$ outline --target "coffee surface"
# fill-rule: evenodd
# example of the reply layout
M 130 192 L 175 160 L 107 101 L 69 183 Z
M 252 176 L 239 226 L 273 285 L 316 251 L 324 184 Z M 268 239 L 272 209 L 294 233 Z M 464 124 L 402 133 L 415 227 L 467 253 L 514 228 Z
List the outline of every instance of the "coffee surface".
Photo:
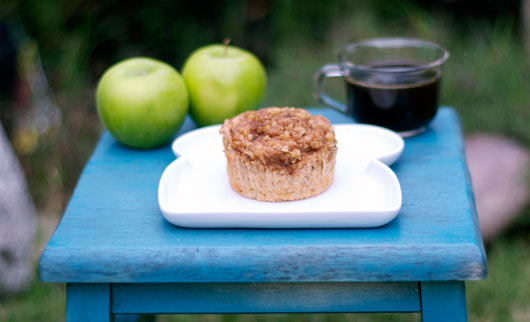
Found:
M 346 78 L 347 105 L 353 109 L 353 116 L 357 122 L 379 125 L 398 131 L 407 131 L 420 128 L 428 124 L 434 117 L 438 107 L 440 80 L 439 71 L 429 70 L 420 72 L 406 71 L 419 65 L 410 62 L 377 62 L 369 65 L 374 70 L 354 78 Z M 404 72 L 395 73 L 399 70 Z

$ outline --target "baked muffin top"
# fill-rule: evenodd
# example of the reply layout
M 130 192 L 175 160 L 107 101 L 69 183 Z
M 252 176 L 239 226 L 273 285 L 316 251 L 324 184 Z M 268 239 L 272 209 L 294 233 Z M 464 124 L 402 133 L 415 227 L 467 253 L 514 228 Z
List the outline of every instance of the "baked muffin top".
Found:
M 317 151 L 333 151 L 337 150 L 334 129 L 326 118 L 320 115 L 314 116 L 304 109 L 289 107 L 284 108 L 270 107 L 254 111 L 248 111 L 225 121 L 220 131 L 223 136 L 223 141 L 225 152 L 235 151 L 244 155 L 251 160 L 258 160 L 265 164 L 275 164 L 285 166 L 295 165 L 303 161 L 306 156 Z

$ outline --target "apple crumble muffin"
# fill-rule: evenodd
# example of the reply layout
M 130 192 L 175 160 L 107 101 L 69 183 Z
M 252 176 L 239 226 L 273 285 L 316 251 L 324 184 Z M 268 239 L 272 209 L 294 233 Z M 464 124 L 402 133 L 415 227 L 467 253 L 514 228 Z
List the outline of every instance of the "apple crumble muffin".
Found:
M 255 111 L 248 111 L 225 121 L 220 131 L 223 137 L 224 150 L 227 160 L 227 171 L 230 184 L 235 191 L 246 197 L 263 201 L 292 201 L 316 196 L 328 188 L 332 184 L 337 148 L 334 130 L 329 121 L 323 116 L 313 116 L 306 110 L 292 107 L 286 108 L 270 107 Z

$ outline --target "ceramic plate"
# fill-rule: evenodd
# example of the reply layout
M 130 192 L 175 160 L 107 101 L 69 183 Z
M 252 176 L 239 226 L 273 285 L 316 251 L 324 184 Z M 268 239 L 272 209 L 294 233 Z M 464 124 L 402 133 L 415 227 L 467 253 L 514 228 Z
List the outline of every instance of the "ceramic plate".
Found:
M 403 148 L 403 140 L 393 132 L 373 126 L 348 124 L 334 126 L 339 147 L 333 185 L 318 196 L 307 199 L 289 202 L 263 202 L 243 197 L 233 191 L 229 185 L 226 173 L 226 160 L 223 153 L 219 125 L 199 129 L 183 135 L 173 143 L 172 148 L 176 155 L 180 157 L 168 166 L 162 175 L 159 186 L 159 205 L 164 217 L 173 224 L 184 227 L 209 228 L 327 228 L 374 227 L 383 225 L 395 218 L 401 207 L 401 189 L 397 178 L 391 169 L 382 162 L 392 163 L 398 158 Z
M 395 132 L 379 126 L 360 124 L 337 124 L 334 125 L 337 142 L 339 150 L 343 150 L 347 153 L 355 155 L 360 155 L 364 158 L 371 159 L 376 159 L 388 165 L 393 164 L 400 156 L 404 148 L 404 141 L 402 137 Z

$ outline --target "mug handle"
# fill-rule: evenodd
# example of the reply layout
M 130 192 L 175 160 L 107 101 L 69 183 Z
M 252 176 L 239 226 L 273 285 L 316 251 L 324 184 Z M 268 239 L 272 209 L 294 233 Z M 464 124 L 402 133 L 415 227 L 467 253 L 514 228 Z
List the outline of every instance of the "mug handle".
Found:
M 324 64 L 315 74 L 313 78 L 314 84 L 314 96 L 316 100 L 342 113 L 347 114 L 348 110 L 347 106 L 343 104 L 337 100 L 332 98 L 325 93 L 323 89 L 323 82 L 325 78 L 330 77 L 343 77 L 339 64 Z

